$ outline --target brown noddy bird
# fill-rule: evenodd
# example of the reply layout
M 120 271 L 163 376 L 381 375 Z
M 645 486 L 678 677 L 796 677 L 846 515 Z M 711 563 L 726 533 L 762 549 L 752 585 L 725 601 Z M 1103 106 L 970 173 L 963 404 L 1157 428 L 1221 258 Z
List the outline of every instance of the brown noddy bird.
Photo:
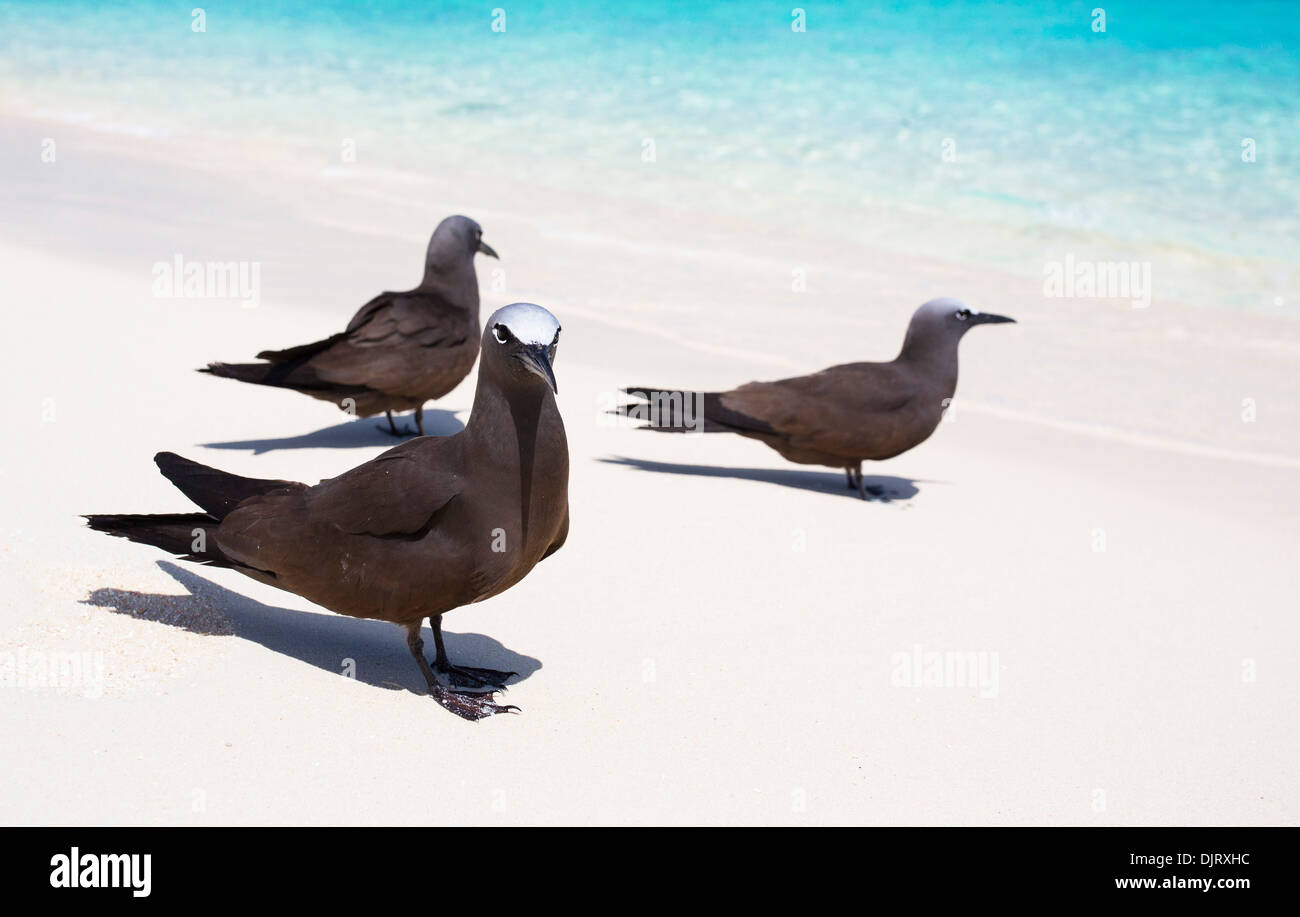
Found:
M 958 344 L 966 332 L 976 325 L 1015 322 L 1010 317 L 981 312 L 951 298 L 940 298 L 925 303 L 913 314 L 899 355 L 891 362 L 841 364 L 811 375 L 770 382 L 753 382 L 726 392 L 688 393 L 644 387 L 626 387 L 624 391 L 641 402 L 621 406 L 614 413 L 648 422 L 641 428 L 661 432 L 728 432 L 763 441 L 790 461 L 845 469 L 848 487 L 868 499 L 860 464 L 865 460 L 882 460 L 901 454 L 926 440 L 938 426 L 957 386 Z
M 414 409 L 416 430 L 423 436 L 423 404 L 451 392 L 471 370 L 479 353 L 479 290 L 473 261 L 476 252 L 497 258 L 497 253 L 482 240 L 482 229 L 473 219 L 460 215 L 445 218 L 436 228 L 428 244 L 423 281 L 415 288 L 404 292 L 384 292 L 359 309 L 344 331 L 319 341 L 278 351 L 262 351 L 257 358 L 268 362 L 245 364 L 212 363 L 198 371 L 256 384 L 287 388 L 328 401 L 363 418 L 385 412 L 390 433 L 401 436 L 391 412 Z
M 561 328 L 551 313 L 536 305 L 518 302 L 494 312 L 482 337 L 483 354 L 471 416 L 464 430 L 449 437 L 416 437 L 345 473 L 312 486 L 286 481 L 243 478 L 164 452 L 154 457 L 159 469 L 204 512 L 160 515 L 87 515 L 91 528 L 161 548 L 189 561 L 230 568 L 342 614 L 393 622 L 406 628 L 408 645 L 437 703 L 469 720 L 514 709 L 494 703 L 491 695 L 513 674 L 451 665 L 442 642 L 441 617 L 446 611 L 497 595 L 521 580 L 539 561 L 561 548 L 568 534 L 568 451 L 564 426 L 556 404 L 553 368 Z M 421 622 L 429 617 L 437 647 L 432 670 L 423 653 Z M 433 669 L 448 674 L 451 687 L 442 687 Z

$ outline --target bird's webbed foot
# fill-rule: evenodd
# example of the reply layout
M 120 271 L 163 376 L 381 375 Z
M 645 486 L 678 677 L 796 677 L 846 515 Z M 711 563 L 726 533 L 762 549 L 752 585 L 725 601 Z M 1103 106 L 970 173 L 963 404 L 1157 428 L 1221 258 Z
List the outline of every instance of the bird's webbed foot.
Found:
M 462 691 L 440 684 L 423 654 L 424 643 L 421 637 L 419 623 L 409 625 L 407 637 L 408 647 L 426 682 L 430 696 L 441 706 L 467 720 L 479 720 L 498 713 L 517 712 L 519 708 L 513 705 L 500 705 L 493 702 L 492 695 L 499 687 L 483 681 L 478 683 L 487 690 L 471 691 Z M 434 664 L 440 671 L 447 671 L 452 668 L 447 663 L 444 648 Z M 435 625 L 435 632 L 441 645 L 440 627 Z M 470 671 L 487 673 L 492 670 L 466 670 L 467 675 Z M 435 623 L 441 619 L 434 618 Z M 506 674 L 492 672 L 496 675 Z
M 847 485 L 850 490 L 856 489 L 862 500 L 868 501 L 873 498 L 888 502 L 887 492 L 882 485 L 866 484 L 859 464 L 857 468 L 851 467 L 845 469 Z
M 433 683 L 430 687 L 430 696 L 443 708 L 467 720 L 476 721 L 497 714 L 520 711 L 516 705 L 502 705 L 495 703 L 491 693 L 475 693 L 459 691 Z
M 391 411 L 385 412 L 387 424 L 378 424 L 377 429 L 394 437 L 410 437 L 418 435 L 422 435 L 422 429 L 417 430 L 416 428 L 407 429 L 397 426 L 395 422 Z
M 436 662 L 434 667 L 437 672 L 447 675 L 449 683 L 453 686 L 484 688 L 490 687 L 504 690 L 509 679 L 519 674 L 515 672 L 508 672 L 485 668 L 452 665 L 448 661 Z

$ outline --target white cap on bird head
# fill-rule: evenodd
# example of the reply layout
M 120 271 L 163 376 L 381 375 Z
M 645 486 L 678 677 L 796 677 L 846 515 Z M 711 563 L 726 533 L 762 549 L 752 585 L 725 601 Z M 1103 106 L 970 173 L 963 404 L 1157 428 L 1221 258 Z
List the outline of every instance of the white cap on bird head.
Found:
M 488 320 L 488 327 L 492 328 L 498 340 L 504 342 L 497 330 L 498 325 L 502 326 L 516 339 L 525 345 L 538 346 L 549 346 L 556 342 L 556 338 L 560 330 L 560 324 L 553 314 L 537 304 L 519 302 L 508 305 L 497 310 Z
M 558 386 L 554 375 L 553 364 L 557 351 L 561 327 L 555 316 L 545 309 L 533 303 L 514 303 L 497 310 L 488 320 L 482 346 L 494 350 L 491 360 L 513 357 L 513 363 L 508 362 L 498 365 L 513 366 L 516 373 L 522 369 L 545 381 L 553 393 L 558 393 Z

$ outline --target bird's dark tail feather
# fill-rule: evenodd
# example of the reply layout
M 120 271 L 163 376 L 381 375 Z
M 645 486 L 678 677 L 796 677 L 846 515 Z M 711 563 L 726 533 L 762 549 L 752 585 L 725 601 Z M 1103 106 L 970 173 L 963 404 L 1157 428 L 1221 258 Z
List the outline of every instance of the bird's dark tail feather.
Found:
M 642 422 L 640 429 L 662 432 L 689 433 L 735 432 L 735 428 L 719 422 L 712 416 L 718 403 L 718 393 L 677 390 L 651 386 L 626 386 L 621 391 L 631 398 L 640 400 L 619 406 L 609 413 Z
M 335 387 L 317 377 L 310 364 L 311 358 L 348 336 L 345 331 L 326 339 L 278 351 L 262 351 L 256 357 L 269 362 L 232 364 L 220 362 L 213 362 L 199 372 L 256 384 L 289 388 L 308 392 Z
M 294 482 L 279 480 L 246 478 L 206 466 L 170 452 L 160 452 L 153 457 L 162 474 L 198 506 L 217 520 L 223 519 L 237 504 L 251 497 L 264 495 L 280 489 L 303 486 Z
M 215 566 L 249 568 L 223 555 L 214 537 L 221 520 L 243 500 L 285 488 L 299 488 L 303 485 L 288 481 L 246 478 L 211 468 L 169 452 L 159 452 L 154 459 L 163 475 L 205 512 L 182 514 L 98 514 L 85 516 L 91 529 L 160 548 L 186 560 Z
M 198 563 L 226 567 L 237 565 L 222 554 L 215 541 L 215 532 L 219 522 L 205 513 L 143 515 L 109 514 L 84 516 L 91 528 L 115 536 L 160 548 L 180 558 Z
M 349 336 L 350 332 L 344 331 L 322 340 L 277 351 L 267 350 L 258 353 L 256 358 L 274 363 L 295 363 L 321 352 Z
M 310 388 L 310 384 L 304 384 L 295 379 L 290 378 L 292 371 L 297 367 L 292 364 L 278 363 L 260 363 L 232 364 L 215 362 L 197 371 L 199 372 L 260 385 L 297 389 Z
M 275 384 L 265 381 L 268 374 L 276 365 L 269 363 L 247 364 L 231 364 L 219 362 L 213 362 L 198 370 L 199 372 L 256 384 Z
M 319 378 L 310 364 L 305 359 L 296 362 L 284 363 L 230 364 L 216 362 L 196 371 L 255 384 L 292 390 L 320 400 L 328 401 L 338 406 L 345 406 L 344 398 L 353 398 L 355 403 L 371 392 L 363 386 L 333 384 Z M 381 407 L 376 410 L 367 410 L 360 412 L 363 417 L 382 411 Z

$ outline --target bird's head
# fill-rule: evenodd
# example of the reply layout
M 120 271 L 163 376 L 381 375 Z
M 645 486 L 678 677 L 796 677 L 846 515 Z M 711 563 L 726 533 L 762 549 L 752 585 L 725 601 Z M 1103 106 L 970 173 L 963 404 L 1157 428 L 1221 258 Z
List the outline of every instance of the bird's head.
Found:
M 944 297 L 928 301 L 914 313 L 908 335 L 914 330 L 936 337 L 958 339 L 971 328 L 982 324 L 1015 323 L 1014 319 L 1001 315 L 977 310 L 956 299 Z
M 472 264 L 475 253 L 482 253 L 494 258 L 499 258 L 496 252 L 482 240 L 482 228 L 477 222 L 467 216 L 455 215 L 443 219 L 436 228 L 428 245 L 426 263 L 428 269 L 439 273 L 451 271 L 463 266 Z
M 554 393 L 558 392 L 553 366 L 558 347 L 561 327 L 557 319 L 548 310 L 531 303 L 513 303 L 494 312 L 487 321 L 482 342 L 482 360 L 518 385 L 534 386 L 543 384 Z

